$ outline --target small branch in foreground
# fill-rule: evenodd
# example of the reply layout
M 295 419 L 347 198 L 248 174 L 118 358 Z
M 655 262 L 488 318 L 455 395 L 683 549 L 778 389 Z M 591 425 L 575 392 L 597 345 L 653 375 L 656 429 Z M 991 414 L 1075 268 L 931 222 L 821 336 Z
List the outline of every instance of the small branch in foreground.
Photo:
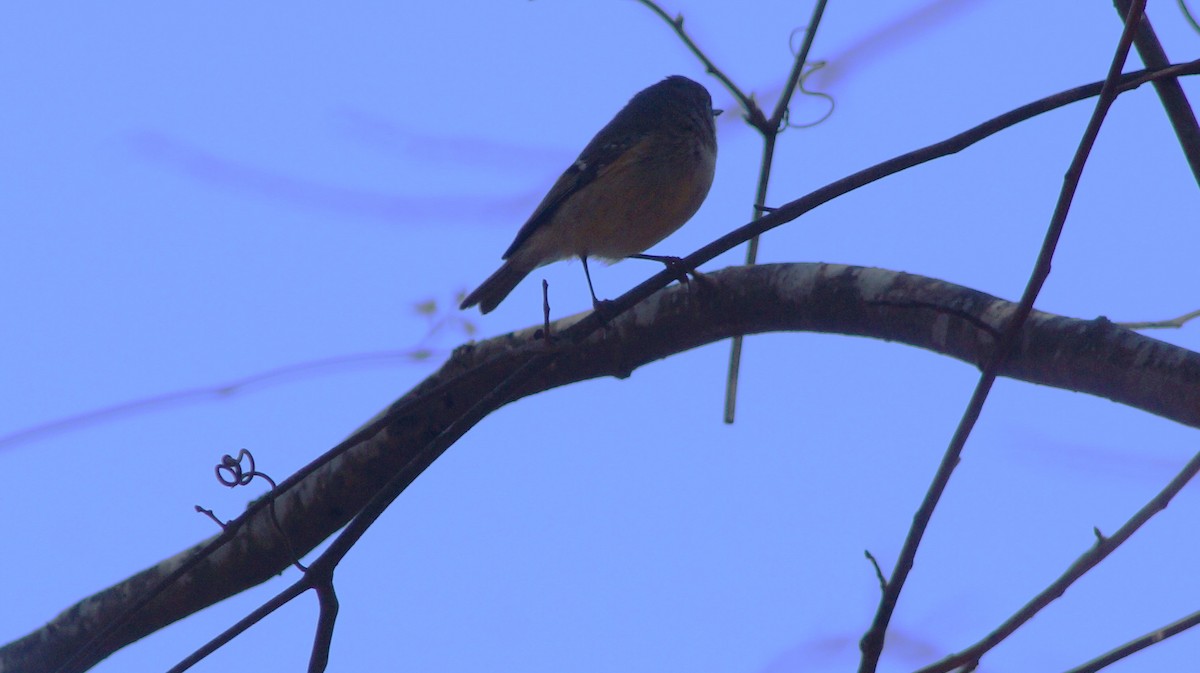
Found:
M 303 578 L 289 587 L 243 618 L 239 622 L 171 668 L 166 673 L 182 673 L 230 641 L 236 636 L 300 595 L 309 588 L 306 582 Z
M 340 607 L 332 579 L 330 576 L 326 581 L 316 585 L 315 589 L 319 603 L 319 617 L 315 635 L 313 648 L 307 673 L 321 673 L 327 668 L 335 623 Z
M 751 120 L 763 137 L 763 146 L 760 163 L 760 170 L 753 202 L 752 218 L 760 217 L 762 212 L 758 204 L 766 204 L 777 138 L 784 126 L 791 98 L 803 75 L 804 65 L 807 59 L 825 8 L 826 0 L 819 0 L 815 5 L 800 48 L 795 55 L 791 72 L 770 119 L 760 125 Z M 738 384 L 740 373 L 740 363 L 744 340 L 740 334 L 732 338 L 727 374 L 726 389 L 723 411 L 723 421 L 730 425 L 735 421 Z M 756 263 L 760 238 L 756 234 L 748 242 L 745 260 L 747 265 Z
M 1197 184 L 1200 185 L 1200 125 L 1178 79 L 1163 79 L 1153 84 L 1180 144 Z M 1149 68 L 1158 68 L 1168 64 L 1169 60 L 1147 16 L 1143 13 L 1137 23 L 1134 39 L 1134 44 L 1145 66 Z M 1129 16 L 1131 0 L 1115 0 L 1114 5 L 1119 15 L 1123 17 Z
M 881 591 L 886 591 L 887 585 L 887 581 L 877 560 L 869 550 L 864 550 L 864 555 L 873 567 L 877 579 L 880 586 Z
M 1134 30 L 1145 6 L 1145 0 L 1134 0 L 1093 112 L 1069 167 L 1040 251 L 1022 297 L 1009 319 L 992 356 L 983 371 L 925 496 L 915 515 L 870 627 L 861 640 L 862 658 L 858 673 L 875 673 L 882 653 L 887 629 L 928 525 L 954 470 L 960 462 L 962 452 L 1002 366 L 1012 350 L 1038 295 L 1050 273 L 1051 263 L 1085 164 L 1109 109 L 1119 92 L 1118 82 L 1132 44 Z
M 1094 673 L 1114 663 L 1135 653 L 1194 627 L 1200 624 L 1200 611 L 1191 614 L 1173 623 L 1155 630 L 1118 647 L 1094 659 L 1068 671 L 1065 673 Z
M 1059 597 L 1077 580 L 1102 561 L 1126 541 L 1153 516 L 1164 509 L 1179 492 L 1200 470 L 1200 453 L 1197 453 L 1163 489 L 1112 535 L 1106 538 L 1098 538 L 1093 547 L 1083 554 L 1058 578 L 985 638 L 965 650 L 917 671 L 917 673 L 942 673 L 978 662 L 983 655 L 1001 642 L 1053 601 Z M 1188 619 L 1196 620 L 1198 616 L 1194 615 Z M 1099 670 L 1094 668 L 1077 670 Z M 1194 621 L 1187 626 L 1196 625 Z M 1134 650 L 1121 655 L 1126 656 Z

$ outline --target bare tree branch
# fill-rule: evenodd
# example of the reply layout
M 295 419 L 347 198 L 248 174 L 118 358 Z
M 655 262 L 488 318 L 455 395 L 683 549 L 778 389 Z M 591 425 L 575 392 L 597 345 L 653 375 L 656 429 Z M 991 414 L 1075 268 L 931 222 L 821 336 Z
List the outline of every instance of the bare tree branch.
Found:
M 1153 84 L 1176 134 L 1195 179 L 1200 186 L 1200 125 L 1178 79 L 1165 79 L 1157 81 Z M 1134 39 L 1134 44 L 1144 64 L 1149 68 L 1159 68 L 1170 63 L 1147 15 L 1143 14 L 1137 24 Z M 1114 4 L 1120 16 L 1125 17 L 1129 15 L 1131 0 L 1115 0 Z
M 759 174 L 753 204 L 753 216 L 757 217 L 765 211 L 776 145 L 779 135 L 785 127 L 792 96 L 803 75 L 804 67 L 823 15 L 826 4 L 826 0 L 816 0 L 809 24 L 804 32 L 804 39 L 794 58 L 793 66 L 771 117 L 756 126 L 763 137 L 763 148 L 761 153 Z M 743 338 L 739 335 L 732 338 L 726 385 L 723 417 L 724 423 L 731 424 L 735 421 L 738 384 Z M 756 264 L 760 238 L 755 236 L 748 241 L 745 259 L 746 264 Z
M 859 673 L 875 673 L 883 649 L 886 632 L 927 527 L 953 472 L 961 460 L 961 454 L 980 414 L 996 378 L 1013 347 L 1051 270 L 1051 263 L 1086 162 L 1107 113 L 1119 92 L 1118 81 L 1132 44 L 1134 29 L 1145 7 L 1145 0 L 1134 0 L 1094 109 L 1064 178 L 1064 182 L 1035 264 L 1020 301 L 1004 327 L 1004 331 L 982 370 L 979 380 L 928 489 L 914 517 L 870 627 L 861 640 L 862 658 Z
M 1116 662 L 1144 649 L 1183 632 L 1200 624 L 1200 611 L 1191 614 L 1171 624 L 1155 630 L 1118 647 L 1097 658 L 1071 669 L 1065 673 L 1094 673 Z
M 944 673 L 962 667 L 974 668 L 981 657 L 1013 633 L 1066 591 L 1075 581 L 1106 558 L 1153 516 L 1167 507 L 1176 494 L 1200 471 L 1200 452 L 1188 462 L 1166 487 L 1132 517 L 1111 537 L 1102 537 L 1097 530 L 1097 540 L 1093 547 L 1079 557 L 1064 573 L 985 638 L 963 651 L 921 669 L 916 673 Z
M 931 350 L 981 368 L 993 352 L 998 334 L 1015 309 L 1015 304 L 943 281 L 878 269 L 824 264 L 785 264 L 730 268 L 705 275 L 708 282 L 666 289 L 617 318 L 608 329 L 577 344 L 565 340 L 549 349 L 537 334 L 541 325 L 459 348 L 441 369 L 387 409 L 346 444 L 281 484 L 274 495 L 279 524 L 296 552 L 304 554 L 343 526 L 391 479 L 409 483 L 444 450 L 429 441 L 464 418 L 464 411 L 484 400 L 533 358 L 549 356 L 555 364 L 485 406 L 491 409 L 552 388 L 600 376 L 625 377 L 640 366 L 698 346 L 741 334 L 786 330 L 829 332 L 885 339 Z M 261 500 L 220 535 L 74 605 L 41 629 L 0 649 L 0 669 L 34 673 L 82 671 L 120 648 L 160 628 L 284 571 L 293 560 Z M 1000 375 L 1104 397 L 1200 429 L 1200 355 L 1117 327 L 1105 319 L 1079 320 L 1034 311 L 1023 327 L 1011 357 L 1002 365 Z M 115 620 L 120 625 L 101 646 L 66 668 L 58 667 Z M 128 619 L 121 616 L 162 581 L 189 562 L 192 566 Z M 563 334 L 579 317 L 560 319 L 552 327 Z

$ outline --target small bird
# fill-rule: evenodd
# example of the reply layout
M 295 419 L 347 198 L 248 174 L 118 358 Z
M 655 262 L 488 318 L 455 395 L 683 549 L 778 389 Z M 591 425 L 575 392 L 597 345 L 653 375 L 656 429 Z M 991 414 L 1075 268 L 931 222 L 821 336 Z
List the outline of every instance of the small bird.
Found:
M 491 312 L 532 270 L 555 261 L 576 257 L 581 258 L 594 306 L 598 305 L 587 264 L 588 256 L 613 262 L 639 254 L 674 232 L 693 216 L 706 197 L 714 177 L 716 156 L 715 115 L 709 94 L 703 86 L 683 76 L 671 76 L 637 93 L 625 107 L 590 141 L 572 165 L 559 177 L 504 253 L 502 266 L 462 301 L 461 310 L 478 304 L 482 313 Z

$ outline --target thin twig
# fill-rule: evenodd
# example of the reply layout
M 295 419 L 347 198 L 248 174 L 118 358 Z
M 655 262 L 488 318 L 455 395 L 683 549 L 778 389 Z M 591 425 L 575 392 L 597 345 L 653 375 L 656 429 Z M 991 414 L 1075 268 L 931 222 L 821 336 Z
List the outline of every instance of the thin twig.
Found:
M 745 112 L 747 120 L 754 126 L 765 122 L 765 117 L 751 96 L 746 95 L 698 46 L 691 38 L 685 30 L 683 16 L 679 15 L 673 18 L 653 0 L 637 0 L 669 24 L 691 52 L 701 61 L 707 72 L 717 78 L 728 91 L 733 95 Z
M 169 673 L 182 673 L 230 641 L 235 637 L 266 617 L 301 594 L 309 588 L 305 579 L 301 579 L 264 603 L 221 634 L 194 652 L 166 672 Z
M 818 0 L 815 5 L 800 48 L 796 53 L 792 69 L 785 84 L 785 88 L 777 102 L 770 120 L 773 125 L 771 129 L 772 135 L 777 135 L 788 113 L 791 99 L 803 76 L 804 66 L 807 61 L 819 25 L 820 25 L 827 2 L 826 0 Z M 761 203 L 762 199 L 755 202 Z
M 1179 81 L 1175 79 L 1157 80 L 1153 85 L 1179 141 L 1184 154 L 1198 185 L 1200 185 L 1200 125 Z M 1170 62 L 1147 16 L 1143 13 L 1137 24 L 1134 40 L 1134 44 L 1144 64 L 1149 68 L 1160 68 Z M 1114 4 L 1119 15 L 1124 17 L 1129 15 L 1131 0 L 1115 0 Z
M 880 586 L 881 591 L 885 591 L 887 586 L 887 581 L 877 560 L 869 550 L 864 550 L 864 554 L 872 566 Z
M 796 53 L 791 72 L 770 119 L 758 128 L 763 137 L 763 147 L 752 215 L 755 219 L 763 214 L 760 204 L 766 204 L 776 142 L 783 125 L 791 98 L 799 82 L 826 5 L 826 0 L 817 0 L 800 49 Z M 724 405 L 723 420 L 727 425 L 735 422 L 738 384 L 740 373 L 740 363 L 744 337 L 739 335 L 732 337 Z M 756 264 L 759 241 L 759 236 L 753 236 L 747 246 L 746 264 Z
M 1200 624 L 1200 610 L 1173 623 L 1155 630 L 1118 647 L 1094 659 L 1068 671 L 1065 673 L 1094 673 L 1112 664 L 1137 652 L 1183 632 Z
M 543 333 L 542 335 L 544 343 L 548 346 L 552 345 L 552 340 L 550 328 L 550 317 L 551 309 L 548 297 L 548 281 L 542 278 L 543 317 Z
M 1134 0 L 1094 110 L 1064 179 L 1063 186 L 1036 262 L 1020 302 L 1011 316 L 991 359 L 984 369 L 929 488 L 915 515 L 870 627 L 859 644 L 863 654 L 859 669 L 860 673 L 873 673 L 876 669 L 882 652 L 887 629 L 926 529 L 954 470 L 958 464 L 965 444 L 980 414 L 1000 367 L 1015 344 L 1017 336 L 1050 272 L 1050 265 L 1085 164 L 1107 113 L 1119 91 L 1117 84 L 1132 43 L 1136 19 L 1144 10 L 1145 0 Z
M 1053 582 L 987 636 L 967 649 L 921 669 L 916 673 L 944 673 L 959 667 L 978 662 L 983 655 L 1005 639 L 1066 591 L 1070 586 L 1124 543 L 1143 525 L 1156 514 L 1166 508 L 1175 495 L 1200 471 L 1200 452 L 1194 456 L 1168 484 L 1110 537 L 1097 537 L 1095 544 L 1078 558 Z M 1127 656 L 1131 651 L 1121 656 Z
M 1115 325 L 1131 330 L 1150 329 L 1175 328 L 1181 328 L 1188 322 L 1196 318 L 1200 317 L 1200 310 L 1196 310 L 1173 319 L 1158 321 L 1136 322 L 1114 322 Z
M 317 627 L 315 631 L 313 648 L 309 663 L 308 673 L 321 673 L 327 668 L 336 618 L 340 610 L 340 606 L 331 575 L 326 580 L 318 584 L 314 588 L 318 598 L 320 607 Z
M 151 410 L 209 400 L 219 400 L 260 387 L 287 382 L 291 377 L 316 375 L 316 370 L 341 371 L 353 366 L 376 366 L 381 362 L 395 360 L 414 362 L 425 359 L 431 353 L 428 348 L 418 348 L 336 356 L 286 365 L 249 375 L 226 383 L 173 391 L 120 403 L 67 416 L 24 428 L 0 437 L 0 449 L 40 439 L 57 433 L 84 428 L 92 424 L 110 422 L 122 417 L 147 413 Z

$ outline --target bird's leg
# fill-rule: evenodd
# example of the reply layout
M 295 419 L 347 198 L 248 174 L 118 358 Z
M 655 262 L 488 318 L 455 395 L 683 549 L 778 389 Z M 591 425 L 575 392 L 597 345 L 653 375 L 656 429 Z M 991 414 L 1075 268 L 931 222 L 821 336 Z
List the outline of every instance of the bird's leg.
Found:
M 580 259 L 583 260 L 583 275 L 588 277 L 588 292 L 592 294 L 592 310 L 598 313 L 604 314 L 605 320 L 612 320 L 612 312 L 608 310 L 613 302 L 606 299 L 596 299 L 596 290 L 592 289 L 592 272 L 588 271 L 588 258 L 587 254 L 581 254 Z
M 595 294 L 588 266 L 587 255 L 582 253 L 580 256 L 590 292 L 594 307 L 598 306 L 600 303 Z
M 586 254 L 581 254 L 580 258 L 582 262 L 592 299 L 594 311 L 601 314 L 604 318 L 606 322 L 612 319 L 612 313 L 610 309 L 612 301 L 608 300 L 599 300 L 595 294 L 590 276 Z

